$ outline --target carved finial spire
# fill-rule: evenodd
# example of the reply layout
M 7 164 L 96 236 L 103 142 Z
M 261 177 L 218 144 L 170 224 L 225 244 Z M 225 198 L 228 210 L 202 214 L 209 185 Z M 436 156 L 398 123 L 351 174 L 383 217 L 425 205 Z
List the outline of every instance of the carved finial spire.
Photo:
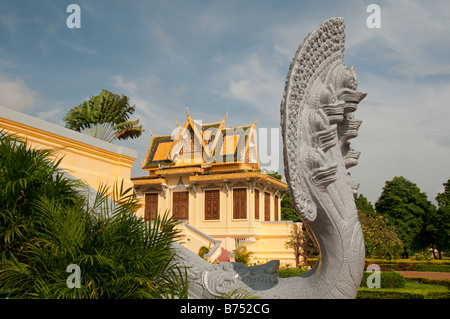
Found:
M 188 106 L 186 103 L 186 109 L 187 117 L 190 118 L 191 118 L 188 110 Z

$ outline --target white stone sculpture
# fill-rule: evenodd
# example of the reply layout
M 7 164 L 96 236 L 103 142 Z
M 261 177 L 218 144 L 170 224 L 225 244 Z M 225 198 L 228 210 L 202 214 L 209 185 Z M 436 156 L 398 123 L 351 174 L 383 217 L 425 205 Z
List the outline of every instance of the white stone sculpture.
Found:
M 242 288 L 257 296 L 264 298 L 355 298 L 364 270 L 365 251 L 363 236 L 353 196 L 358 187 L 346 170 L 357 164 L 359 153 L 352 149 L 348 141 L 357 136 L 361 122 L 353 117 L 358 104 L 367 94 L 357 91 L 357 77 L 354 69 L 344 65 L 344 19 L 333 18 L 326 21 L 308 35 L 298 49 L 290 65 L 281 106 L 281 123 L 284 148 L 285 173 L 293 206 L 307 225 L 320 248 L 320 257 L 313 269 L 301 276 L 281 279 L 277 276 L 278 262 L 273 261 L 261 266 L 246 267 L 238 263 L 224 263 L 212 265 L 178 245 L 179 255 L 185 265 L 190 267 L 190 298 L 207 298 L 220 295 L 238 288 Z

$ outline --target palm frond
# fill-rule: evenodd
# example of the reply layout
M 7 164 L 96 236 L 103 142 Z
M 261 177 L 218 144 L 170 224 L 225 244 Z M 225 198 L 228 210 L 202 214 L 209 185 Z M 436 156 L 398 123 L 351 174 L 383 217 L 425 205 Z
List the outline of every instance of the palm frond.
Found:
M 115 139 L 116 132 L 115 125 L 110 123 L 97 123 L 93 124 L 87 124 L 83 125 L 79 128 L 79 132 L 99 139 L 108 142 L 110 142 Z
M 142 125 L 138 126 L 139 120 L 135 120 L 137 121 L 132 121 L 124 122 L 120 123 L 115 126 L 116 132 L 114 139 L 123 140 L 129 139 L 130 138 L 132 139 L 137 138 L 141 136 L 143 132 Z

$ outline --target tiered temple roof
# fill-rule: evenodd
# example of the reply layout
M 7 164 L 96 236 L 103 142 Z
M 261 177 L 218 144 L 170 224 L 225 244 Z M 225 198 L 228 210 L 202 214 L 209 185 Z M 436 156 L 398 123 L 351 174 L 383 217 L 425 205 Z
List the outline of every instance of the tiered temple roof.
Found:
M 203 124 L 192 119 L 187 108 L 187 119 L 182 127 L 176 122 L 177 126 L 170 135 L 153 135 L 151 140 L 142 166 L 143 170 L 150 171 L 150 175 L 156 174 L 162 170 L 166 170 L 171 167 L 171 173 L 178 174 L 182 171 L 181 167 L 185 167 L 185 170 L 192 170 L 192 173 L 200 173 L 199 169 L 214 166 L 222 166 L 222 170 L 235 169 L 236 165 L 251 170 L 259 169 L 259 161 L 256 143 L 255 126 L 258 120 L 248 125 L 226 128 L 225 123 L 227 115 L 220 121 L 212 123 Z M 195 169 L 191 166 L 198 167 Z

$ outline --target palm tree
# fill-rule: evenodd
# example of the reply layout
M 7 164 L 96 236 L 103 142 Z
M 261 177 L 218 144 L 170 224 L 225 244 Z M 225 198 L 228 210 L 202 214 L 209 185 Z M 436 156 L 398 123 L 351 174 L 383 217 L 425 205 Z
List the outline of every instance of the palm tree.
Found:
M 57 167 L 61 159 L 55 159 L 55 151 L 49 150 L 28 148 L 25 142 L 21 141 L 13 136 L 9 136 L 0 130 L 0 248 L 0 258 L 8 258 L 24 250 L 31 237 L 30 228 L 40 217 L 34 210 L 32 205 L 42 194 L 65 203 L 72 203 L 76 201 L 79 195 L 76 189 L 81 183 L 64 177 L 63 172 Z
M 7 156 L 0 164 L 0 188 L 2 192 L 0 204 L 0 295 L 17 298 L 186 298 L 188 286 L 185 268 L 179 268 L 172 243 L 180 236 L 175 227 L 178 222 L 171 219 L 168 212 L 157 217 L 153 223 L 148 223 L 134 214 L 139 205 L 131 189 L 125 189 L 118 183 L 111 189 L 105 186 L 101 188 L 94 199 L 80 195 L 79 185 L 65 177 L 46 156 L 50 151 L 32 150 L 25 148 L 23 143 L 0 132 L 0 151 Z M 71 274 L 67 272 L 68 266 L 74 264 L 80 268 L 79 288 L 69 287 L 68 280 Z M 39 183 L 51 183 L 51 188 Z M 31 171 L 28 167 L 38 168 Z
M 133 139 L 142 135 L 142 125 L 138 126 L 139 120 L 133 121 L 129 121 L 130 115 L 134 113 L 136 107 L 129 104 L 129 98 L 124 95 L 120 96 L 112 93 L 106 90 L 104 90 L 97 96 L 93 96 L 88 100 L 70 110 L 64 118 L 67 128 L 93 136 L 109 142 L 115 139 L 124 140 L 129 138 Z

